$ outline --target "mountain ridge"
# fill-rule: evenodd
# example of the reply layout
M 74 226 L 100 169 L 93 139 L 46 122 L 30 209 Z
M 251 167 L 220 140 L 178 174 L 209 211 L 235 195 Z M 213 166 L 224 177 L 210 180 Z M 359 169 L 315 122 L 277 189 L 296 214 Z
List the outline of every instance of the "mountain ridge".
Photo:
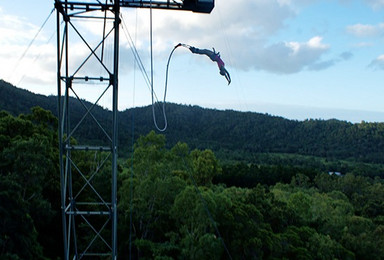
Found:
M 243 112 L 231 110 L 225 110 L 209 109 L 196 106 L 167 103 L 166 110 L 168 121 L 168 128 L 164 133 L 169 147 L 180 141 L 188 144 L 190 148 L 209 149 L 231 156 L 252 158 L 252 154 L 263 153 L 283 153 L 316 156 L 331 159 L 345 159 L 365 162 L 384 163 L 384 123 L 354 123 L 332 119 L 327 120 L 311 119 L 302 121 L 287 119 L 282 117 L 253 112 Z M 0 79 L 0 110 L 6 110 L 15 115 L 22 113 L 29 113 L 30 107 L 39 106 L 50 111 L 57 116 L 57 97 L 39 95 L 16 87 Z M 151 106 L 132 108 L 119 112 L 119 141 L 121 149 L 124 153 L 128 152 L 132 143 L 132 130 L 135 139 L 155 129 L 153 122 Z M 76 137 L 90 143 L 97 143 L 100 135 L 94 133 L 94 129 L 88 127 Z M 111 111 L 96 105 L 92 112 L 106 125 L 110 124 Z M 85 109 L 79 102 L 72 98 L 70 100 L 72 109 L 76 112 L 72 118 L 77 123 L 82 116 L 81 111 Z M 86 101 L 81 101 L 88 106 L 92 104 Z

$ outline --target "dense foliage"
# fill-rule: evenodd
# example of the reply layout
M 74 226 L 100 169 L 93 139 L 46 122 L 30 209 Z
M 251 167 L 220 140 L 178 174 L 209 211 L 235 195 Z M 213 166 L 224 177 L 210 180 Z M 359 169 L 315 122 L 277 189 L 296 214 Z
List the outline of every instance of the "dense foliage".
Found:
M 60 187 L 58 171 L 58 151 L 56 130 L 57 126 L 57 120 L 51 113 L 40 108 L 35 107 L 31 114 L 15 117 L 6 112 L 0 112 L 0 255 L 7 259 L 41 259 L 45 257 L 54 258 L 62 252 L 62 246 L 56 236 L 61 233 L 59 209 L 60 209 Z
M 167 145 L 166 136 L 151 132 L 137 139 L 131 157 L 120 165 L 118 198 L 119 222 L 119 259 L 183 259 L 384 259 L 384 180 L 371 172 L 383 170 L 381 164 L 372 165 L 342 160 L 331 160 L 319 157 L 264 153 L 257 154 L 247 163 L 243 160 L 231 163 L 219 161 L 212 149 L 198 149 L 184 142 Z M 62 233 L 60 213 L 60 194 L 58 165 L 57 120 L 51 112 L 35 107 L 30 114 L 13 115 L 7 112 L 0 112 L 0 259 L 56 259 L 62 257 Z M 88 168 L 92 167 L 86 154 L 80 153 L 73 159 L 82 167 Z M 328 171 L 337 171 L 342 168 L 342 176 L 330 175 Z M 98 179 L 98 190 L 108 180 Z M 365 124 L 359 124 L 355 127 L 365 128 Z M 108 186 L 104 193 L 111 193 Z
M 382 179 L 357 176 L 349 173 L 344 176 L 333 176 L 313 170 L 288 167 L 258 167 L 252 166 L 247 169 L 256 175 L 251 183 L 241 177 L 241 173 L 245 166 L 241 164 L 236 167 L 225 167 L 226 174 L 234 178 L 220 178 L 223 174 L 223 170 L 211 150 L 190 150 L 186 144 L 180 142 L 170 149 L 166 149 L 164 136 L 152 132 L 148 135 L 140 138 L 136 144 L 133 160 L 128 162 L 130 166 L 121 177 L 120 199 L 121 233 L 120 256 L 127 259 L 130 247 L 134 259 L 247 259 L 382 259 L 384 255 L 384 183 Z M 132 245 L 128 238 L 131 231 Z M 213 184 L 214 179 L 219 180 L 217 184 Z M 132 218 L 132 228 L 130 229 L 130 218 Z

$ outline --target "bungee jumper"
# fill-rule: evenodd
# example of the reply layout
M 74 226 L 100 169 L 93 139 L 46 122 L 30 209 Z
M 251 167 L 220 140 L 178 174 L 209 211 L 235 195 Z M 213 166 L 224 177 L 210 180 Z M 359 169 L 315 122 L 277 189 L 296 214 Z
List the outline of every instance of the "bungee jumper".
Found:
M 215 51 L 213 47 L 213 51 L 206 49 L 202 49 L 196 48 L 192 46 L 180 43 L 179 42 L 172 50 L 168 58 L 166 69 L 166 73 L 164 90 L 163 109 L 163 114 L 165 123 L 163 128 L 158 127 L 156 118 L 154 110 L 154 97 L 153 84 L 153 80 L 151 80 L 151 88 L 152 102 L 152 106 L 153 118 L 155 126 L 158 130 L 162 132 L 167 129 L 167 119 L 165 111 L 166 98 L 168 85 L 168 75 L 170 62 L 174 52 L 178 47 L 183 47 L 188 48 L 191 52 L 195 54 L 206 55 L 214 62 L 216 62 L 219 68 L 220 74 L 225 77 L 228 82 L 228 86 L 231 82 L 231 78 L 227 70 L 225 69 L 225 65 L 220 56 L 220 53 Z
M 206 49 L 201 49 L 188 45 L 179 43 L 179 44 L 175 46 L 175 50 L 178 47 L 182 46 L 188 48 L 192 53 L 196 54 L 205 55 L 209 57 L 213 62 L 216 62 L 219 68 L 219 73 L 223 76 L 225 77 L 228 82 L 228 86 L 231 82 L 231 80 L 230 75 L 226 69 L 225 68 L 225 64 L 221 58 L 220 56 L 220 52 L 216 52 L 214 48 L 213 47 L 213 51 Z

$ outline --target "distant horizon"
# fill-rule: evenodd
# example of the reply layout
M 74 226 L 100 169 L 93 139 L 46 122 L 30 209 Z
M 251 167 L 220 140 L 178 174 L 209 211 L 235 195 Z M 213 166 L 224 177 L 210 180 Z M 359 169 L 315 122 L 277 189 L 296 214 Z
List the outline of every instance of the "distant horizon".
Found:
M 167 101 L 173 103 L 192 104 L 204 107 L 266 113 L 294 120 L 317 119 L 327 120 L 332 118 L 355 123 L 364 122 L 384 122 L 384 90 L 382 86 L 384 66 L 384 48 L 382 44 L 384 8 L 384 0 L 328 1 L 311 0 L 307 1 L 279 0 L 261 1 L 239 0 L 235 1 L 219 0 L 210 14 L 161 10 L 153 10 L 153 64 L 154 88 L 158 97 L 162 99 L 168 57 L 174 46 L 180 42 L 202 49 L 214 48 L 219 52 L 232 81 L 228 87 L 226 79 L 219 74 L 217 65 L 208 58 L 201 55 L 195 55 L 185 48 L 178 48 L 172 57 L 168 80 Z M 44 95 L 57 94 L 57 43 L 54 1 L 39 0 L 31 1 L 14 0 L 0 2 L 0 77 L 17 86 Z M 150 45 L 150 10 L 135 8 L 122 8 L 122 31 L 120 40 L 119 91 L 119 110 L 151 104 L 151 95 L 144 74 L 151 72 Z M 93 47 L 99 43 L 103 30 L 103 21 L 78 22 L 79 28 Z M 87 56 L 88 49 L 80 38 L 72 34 L 70 46 L 74 48 L 70 58 L 74 66 Z M 103 76 L 95 59 L 91 59 L 76 75 L 98 77 Z M 95 84 L 89 92 L 77 82 L 76 86 L 82 99 L 96 100 L 100 90 Z M 112 39 L 108 39 L 105 46 L 105 57 L 112 57 Z M 133 50 L 137 50 L 146 72 L 136 66 Z M 103 107 L 110 107 L 111 93 L 99 104 Z M 124 36 L 127 31 L 135 41 L 134 45 Z M 97 0 L 86 0 L 95 4 Z M 111 27 L 112 23 L 108 21 L 107 26 Z
M 352 123 L 360 123 L 364 122 L 371 123 L 384 123 L 384 112 L 376 111 L 370 111 L 349 109 L 331 108 L 314 107 L 298 105 L 286 105 L 269 103 L 251 104 L 241 104 L 244 106 L 233 106 L 229 108 L 225 106 L 205 104 L 192 104 L 170 101 L 166 101 L 166 103 L 179 105 L 192 106 L 196 106 L 207 109 L 214 109 L 223 111 L 228 110 L 230 111 L 258 113 L 277 117 L 281 117 L 290 120 L 304 121 L 307 120 L 330 120 L 335 119 L 341 121 L 346 121 Z M 46 97 L 53 96 L 57 97 L 57 93 L 46 94 L 42 93 L 38 93 L 29 89 L 16 86 L 1 78 L 5 82 L 15 87 L 32 93 L 36 95 L 41 95 Z M 146 104 L 140 104 L 133 107 L 128 107 L 119 109 L 120 112 L 134 108 L 146 107 L 151 105 L 151 103 Z M 110 111 L 110 108 L 103 106 L 99 104 L 99 106 Z M 86 100 L 88 101 L 92 103 L 92 101 Z

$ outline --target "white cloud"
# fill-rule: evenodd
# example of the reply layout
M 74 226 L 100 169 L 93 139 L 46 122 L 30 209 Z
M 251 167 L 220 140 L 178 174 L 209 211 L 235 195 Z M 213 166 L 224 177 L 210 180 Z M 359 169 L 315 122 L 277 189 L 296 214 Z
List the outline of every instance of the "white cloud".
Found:
M 384 54 L 379 56 L 371 62 L 368 66 L 369 67 L 375 70 L 384 70 Z
M 368 5 L 369 5 L 375 10 L 382 9 L 380 8 L 384 7 L 384 0 L 366 0 L 364 1 L 368 3 Z
M 55 72 L 51 70 L 56 66 L 55 58 L 56 60 L 56 49 L 53 44 L 47 43 L 48 38 L 44 33 L 40 33 L 38 37 L 31 46 L 30 43 L 35 36 L 39 29 L 39 27 L 31 23 L 26 18 L 6 14 L 0 8 L 0 77 L 16 85 L 22 80 L 30 82 L 39 82 L 42 84 L 53 83 L 55 79 Z
M 56 50 L 54 46 L 49 44 L 43 44 L 38 46 L 31 46 L 27 54 L 21 59 L 20 58 L 21 54 L 25 52 L 25 46 L 9 45 L 1 45 L 5 48 L 0 51 L 0 68 L 1 72 L 0 77 L 16 85 L 20 82 L 26 83 L 31 82 L 35 83 L 39 82 L 44 85 L 55 83 L 55 71 L 51 69 L 56 67 Z
M 235 4 L 228 0 L 216 1 L 216 7 L 210 15 L 187 12 L 153 10 L 153 35 L 155 55 L 165 60 L 174 44 L 181 42 L 204 48 L 215 47 L 221 54 L 227 66 L 244 70 L 263 70 L 275 73 L 295 73 L 305 69 L 318 69 L 333 65 L 331 61 L 321 61 L 322 56 L 331 46 L 324 44 L 321 36 L 314 36 L 305 42 L 293 41 L 282 42 L 284 41 L 271 42 L 271 38 L 287 26 L 287 22 L 298 15 L 298 11 L 301 7 L 314 1 L 310 0 L 300 0 L 296 1 L 286 0 L 238 0 Z M 9 68 L 18 65 L 6 61 L 11 60 L 15 63 L 37 31 L 38 27 L 21 18 L 13 16 L 7 16 L 0 13 L 0 42 L 3 49 L 0 53 L 1 72 L 0 77 L 5 78 L 12 72 Z M 149 11 L 141 9 L 123 9 L 124 19 L 131 33 L 137 32 L 137 39 L 136 45 L 143 61 L 147 60 L 149 56 Z M 30 78 L 34 77 L 46 85 L 46 78 L 36 75 L 46 75 L 52 72 L 56 56 L 55 51 L 55 44 L 54 39 L 49 48 L 41 40 L 35 44 L 34 54 L 30 53 L 24 62 L 30 66 L 42 69 L 35 73 L 24 71 L 18 71 L 16 78 L 20 78 L 23 73 L 27 73 Z M 81 30 L 88 31 L 87 37 L 94 38 L 96 44 L 101 40 L 102 22 L 80 24 Z M 127 68 L 132 66 L 132 57 L 129 53 L 129 49 L 123 33 L 121 33 L 121 67 Z M 79 39 L 70 45 L 75 49 L 72 59 L 77 65 L 85 53 L 84 46 L 80 47 Z M 98 64 L 94 62 L 88 69 L 94 68 Z M 38 56 L 47 58 L 33 61 Z
M 5 14 L 1 9 L 0 12 L 0 44 L 16 44 L 25 43 L 26 40 L 31 39 L 38 29 L 37 27 L 30 23 L 29 23 L 22 18 L 16 16 L 10 15 Z
M 296 73 L 306 68 L 316 69 L 314 66 L 325 52 L 329 49 L 329 45 L 322 43 L 322 37 L 316 36 L 305 42 L 282 42 L 265 47 L 259 50 L 254 61 L 254 67 L 257 69 L 264 70 L 276 73 L 287 74 L 292 73 Z M 324 68 L 324 66 L 320 67 Z
M 231 40 L 237 37 L 247 40 L 257 41 L 268 37 L 283 28 L 287 19 L 295 16 L 295 12 L 289 6 L 280 4 L 278 0 L 255 0 L 251 1 L 239 0 L 234 5 L 231 1 L 223 0 L 216 4 L 216 7 L 210 15 L 187 12 L 164 11 L 154 10 L 153 23 L 154 40 L 160 49 L 170 49 L 168 44 L 186 40 L 188 44 L 198 44 L 212 46 L 224 47 L 223 39 L 227 35 Z M 148 39 L 149 35 L 149 18 L 147 9 L 139 12 L 138 26 L 138 39 Z M 135 13 L 127 10 L 123 13 L 128 25 L 131 32 L 135 32 Z
M 298 5 L 307 4 L 314 1 L 303 0 L 299 3 L 288 0 L 239 0 L 234 4 L 227 0 L 222 0 L 217 3 L 211 15 L 203 15 L 194 13 L 159 11 L 154 12 L 154 45 L 159 56 L 166 57 L 174 44 L 181 42 L 203 48 L 213 47 L 221 51 L 222 57 L 228 66 L 246 70 L 255 69 L 268 71 L 274 73 L 295 73 L 319 61 L 323 53 L 331 47 L 323 42 L 320 36 L 311 37 L 307 42 L 298 42 L 294 41 L 270 43 L 270 38 L 287 26 L 287 21 L 297 16 Z M 148 28 L 141 25 L 148 25 L 149 18 L 147 13 L 139 18 L 138 39 L 149 38 Z M 129 20 L 128 24 L 135 24 L 133 15 L 127 16 Z M 142 47 L 146 51 L 148 47 L 145 43 Z M 131 33 L 136 29 L 130 28 Z
M 8 81 L 15 85 L 23 84 L 48 85 L 54 85 L 56 81 L 56 43 L 54 33 L 47 37 L 47 30 L 40 31 L 37 38 L 30 44 L 40 27 L 32 24 L 24 18 L 4 14 L 0 12 L 0 78 Z M 78 68 L 84 61 L 90 52 L 84 43 L 77 36 L 71 38 L 70 49 L 70 57 L 71 61 L 70 68 L 72 72 Z M 90 71 L 95 71 L 98 73 L 103 70 L 97 60 L 92 56 L 88 62 L 83 66 L 78 75 L 84 76 Z M 86 30 L 88 35 L 93 36 L 93 43 L 91 45 L 93 49 L 100 41 L 101 37 L 95 38 L 94 36 L 95 24 L 87 25 L 81 25 L 80 30 Z M 107 56 L 110 45 L 108 41 L 105 47 L 105 56 Z M 95 51 L 100 54 L 101 47 Z M 72 36 L 77 35 L 72 30 Z M 54 24 L 54 18 L 50 21 Z M 95 25 L 100 26 L 100 22 Z
M 347 26 L 346 31 L 351 34 L 357 37 L 371 37 L 378 36 L 384 33 L 384 23 L 381 23 L 377 25 L 362 24 L 358 24 Z

